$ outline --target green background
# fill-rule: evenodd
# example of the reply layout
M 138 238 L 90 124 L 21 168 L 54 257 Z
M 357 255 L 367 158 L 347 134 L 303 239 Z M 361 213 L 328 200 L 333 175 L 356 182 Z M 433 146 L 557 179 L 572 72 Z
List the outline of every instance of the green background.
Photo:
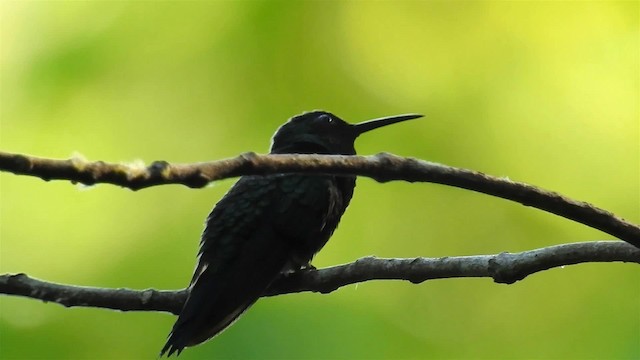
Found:
M 603 207 L 634 223 L 640 222 L 639 39 L 639 2 L 158 2 L 8 2 L 0 4 L 1 150 L 57 158 L 80 154 L 92 160 L 193 162 L 231 157 L 246 151 L 267 152 L 272 132 L 290 116 L 313 109 L 326 109 L 351 122 L 400 113 L 420 112 L 428 117 L 368 134 L 356 143 L 360 155 L 385 151 L 480 171 L 533 184 Z M 257 359 L 483 358 L 640 359 L 640 273 L 636 264 L 583 264 L 543 272 L 510 286 L 494 284 L 490 279 L 435 280 L 418 285 L 396 281 L 380 281 L 345 287 L 329 295 L 299 294 L 261 299 L 241 320 L 213 341 L 185 351 L 180 358 Z M 184 287 L 190 279 L 202 225 L 210 209 L 234 181 L 224 180 L 199 191 L 179 186 L 162 186 L 135 192 L 108 185 L 85 187 L 1 173 L 0 273 L 21 272 L 50 281 L 91 286 L 172 289 Z M 613 239 L 608 235 L 556 216 L 493 197 L 434 184 L 378 183 L 361 177 L 351 205 L 335 235 L 313 262 L 318 268 L 348 262 L 363 256 L 398 257 L 472 255 L 524 250 L 570 242 Z M 0 296 L 0 358 L 5 359 L 155 359 L 174 321 L 172 314 L 64 307 L 23 298 Z

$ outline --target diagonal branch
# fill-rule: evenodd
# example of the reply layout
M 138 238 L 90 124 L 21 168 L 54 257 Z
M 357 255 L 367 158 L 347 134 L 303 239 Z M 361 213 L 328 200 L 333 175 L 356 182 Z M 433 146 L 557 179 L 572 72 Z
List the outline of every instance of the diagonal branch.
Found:
M 170 164 L 165 161 L 156 161 L 147 167 L 143 165 L 109 164 L 101 161 L 89 162 L 78 157 L 67 160 L 57 160 L 0 152 L 0 170 L 16 174 L 34 176 L 47 180 L 65 180 L 90 185 L 98 183 L 109 183 L 135 190 L 162 184 L 180 184 L 192 187 L 203 187 L 212 181 L 243 175 L 260 175 L 280 173 L 331 174 L 351 174 L 370 177 L 380 182 L 399 180 L 411 182 L 430 182 L 458 187 L 510 200 L 564 217 L 605 232 L 640 248 L 640 227 L 624 220 L 607 211 L 585 202 L 577 201 L 531 185 L 491 176 L 475 171 L 457 168 L 412 158 L 404 158 L 385 153 L 372 156 L 309 155 L 258 155 L 254 153 L 246 153 L 237 157 L 217 161 L 189 164 Z
M 273 284 L 264 296 L 268 296 L 309 291 L 313 292 L 328 293 L 347 285 L 373 280 L 405 280 L 416 283 L 434 279 L 477 277 L 489 277 L 498 283 L 511 284 L 537 272 L 557 267 L 587 262 L 631 262 L 640 264 L 640 249 L 623 242 L 613 241 L 596 241 L 566 244 L 548 247 L 517 253 L 502 253 L 494 255 L 466 256 L 435 258 L 389 259 L 365 257 L 351 263 L 318 270 L 305 270 L 284 276 Z M 8 275 L 0 275 L 0 293 L 27 297 L 60 304 L 69 307 L 80 306 L 105 308 L 126 311 L 165 311 L 178 315 L 187 295 L 187 290 L 173 291 L 114 289 L 74 286 L 51 283 L 32 278 L 24 274 Z

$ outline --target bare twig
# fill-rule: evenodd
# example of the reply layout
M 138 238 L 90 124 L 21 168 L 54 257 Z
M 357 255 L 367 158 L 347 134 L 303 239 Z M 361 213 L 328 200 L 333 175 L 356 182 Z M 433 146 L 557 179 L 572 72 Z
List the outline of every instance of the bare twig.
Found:
M 607 211 L 585 202 L 577 201 L 534 186 L 488 175 L 479 172 L 457 168 L 411 158 L 404 158 L 384 153 L 373 156 L 305 155 L 258 155 L 254 153 L 246 153 L 234 158 L 210 162 L 187 164 L 170 164 L 165 161 L 156 161 L 147 167 L 140 165 L 111 164 L 100 161 L 89 162 L 80 158 L 57 160 L 0 152 L 0 171 L 39 177 L 45 180 L 65 180 L 90 185 L 98 183 L 109 183 L 136 190 L 160 184 L 181 184 L 191 187 L 202 187 L 212 181 L 243 175 L 260 175 L 280 173 L 331 174 L 352 174 L 370 177 L 381 182 L 400 180 L 412 182 L 431 182 L 467 189 L 510 200 L 564 217 L 605 232 L 640 248 L 640 227 L 624 220 Z
M 519 253 L 502 253 L 494 255 L 467 256 L 435 258 L 389 259 L 370 257 L 362 258 L 352 263 L 318 270 L 306 270 L 284 276 L 273 284 L 264 296 L 269 296 L 307 291 L 328 293 L 346 285 L 373 280 L 407 280 L 415 284 L 432 279 L 474 277 L 491 277 L 495 282 L 510 284 L 523 279 L 530 274 L 556 267 L 587 262 L 629 262 L 640 263 L 640 249 L 623 242 L 613 241 L 594 241 L 553 246 Z M 186 290 L 173 291 L 113 289 L 74 286 L 51 283 L 31 278 L 24 274 L 10 275 L 0 275 L 0 293 L 27 297 L 60 304 L 69 307 L 77 306 L 96 307 L 128 311 L 136 310 L 147 311 L 164 311 L 178 314 L 187 295 Z

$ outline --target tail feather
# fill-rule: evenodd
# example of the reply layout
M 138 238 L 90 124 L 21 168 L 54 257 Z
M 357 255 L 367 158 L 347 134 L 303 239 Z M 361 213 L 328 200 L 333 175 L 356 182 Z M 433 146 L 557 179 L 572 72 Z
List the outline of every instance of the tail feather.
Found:
M 177 355 L 178 357 L 184 348 L 185 347 L 177 347 L 170 343 L 170 339 L 164 346 L 161 351 L 159 357 L 163 357 L 166 352 L 168 351 L 167 357 L 171 357 L 174 353 L 176 353 L 176 357 Z
M 247 309 L 254 304 L 268 287 L 280 274 L 287 262 L 288 257 L 283 244 L 273 238 L 265 239 L 266 231 L 262 231 L 260 241 L 251 241 L 252 247 L 246 246 L 237 258 L 223 267 L 210 265 L 199 267 L 203 269 L 200 275 L 196 277 L 184 306 L 170 334 L 166 343 L 160 352 L 160 356 L 178 354 L 186 347 L 197 345 L 219 334 L 234 322 Z M 206 253 L 202 255 L 200 261 L 207 261 Z
M 195 324 L 191 324 L 187 321 L 175 324 L 173 329 L 169 335 L 166 343 L 159 354 L 161 358 L 166 352 L 168 357 L 175 353 L 178 357 L 185 347 L 186 347 L 198 344 L 206 340 L 215 336 L 223 331 L 236 321 L 244 311 L 250 307 L 258 299 L 256 299 L 249 304 L 244 304 L 231 313 L 216 325 L 209 328 L 206 332 L 194 333 L 192 330 L 197 328 Z

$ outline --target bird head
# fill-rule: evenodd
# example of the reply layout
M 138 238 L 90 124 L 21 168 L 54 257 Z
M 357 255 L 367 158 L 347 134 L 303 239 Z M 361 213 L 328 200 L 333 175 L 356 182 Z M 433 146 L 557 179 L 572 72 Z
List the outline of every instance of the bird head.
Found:
M 384 126 L 421 117 L 423 115 L 413 114 L 399 115 L 376 119 L 354 124 L 350 124 L 329 112 L 321 111 L 312 111 L 293 117 L 278 129 L 272 139 L 271 154 L 293 153 L 310 154 L 331 154 L 356 155 L 354 144 L 357 137 L 366 132 Z

